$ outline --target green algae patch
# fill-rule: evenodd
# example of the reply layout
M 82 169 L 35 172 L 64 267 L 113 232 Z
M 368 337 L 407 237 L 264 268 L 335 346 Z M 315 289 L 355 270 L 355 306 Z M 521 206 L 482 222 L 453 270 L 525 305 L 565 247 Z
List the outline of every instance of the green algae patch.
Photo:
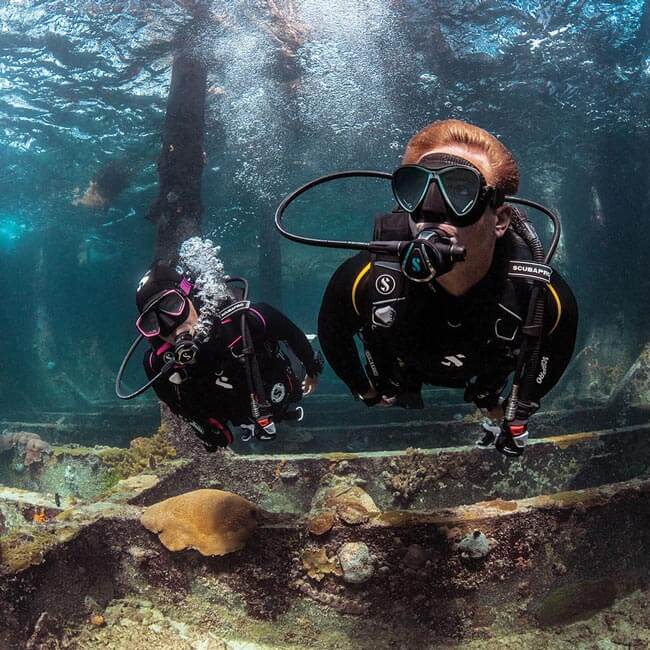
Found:
M 326 453 L 321 455 L 321 459 L 322 458 L 331 462 L 338 462 L 348 460 L 352 460 L 360 457 L 360 455 L 355 453 L 347 452 L 333 452 L 331 453 Z
M 301 556 L 303 566 L 310 578 L 321 581 L 326 574 L 333 574 L 337 576 L 342 576 L 343 574 L 338 558 L 334 556 L 330 558 L 324 548 L 314 550 L 310 549 L 304 550 Z
M 600 579 L 598 580 L 584 581 L 567 585 L 549 593 L 532 612 L 535 619 L 540 627 L 547 627 L 568 624 L 583 619 L 588 618 L 597 612 L 612 605 L 617 595 L 616 583 L 610 579 Z
M 53 493 L 58 492 L 62 497 L 71 496 L 85 500 L 97 500 L 113 493 L 122 480 L 141 474 L 158 474 L 158 468 L 176 457 L 176 449 L 170 444 L 163 426 L 151 437 L 138 437 L 133 439 L 128 448 L 110 447 L 105 446 L 89 447 L 78 445 L 59 445 L 54 447 L 51 459 L 44 467 L 38 478 L 38 489 L 42 492 Z
M 41 529 L 27 532 L 20 530 L 16 531 L 7 536 L 0 538 L 0 574 L 16 574 L 32 566 L 43 562 L 48 551 L 58 544 L 69 542 L 77 536 L 80 529 L 75 526 L 67 526 L 54 528 L 45 526 Z
M 94 447 L 87 447 L 79 445 L 62 445 L 52 447 L 52 456 L 58 461 L 61 457 L 84 458 L 90 456 L 100 456 L 104 453 L 105 449 L 98 449 Z
M 564 450 L 571 446 L 587 441 L 595 439 L 599 437 L 598 432 L 581 432 L 581 433 L 561 435 L 562 436 L 553 436 L 544 438 L 541 442 L 548 442 L 552 443 L 560 449 Z

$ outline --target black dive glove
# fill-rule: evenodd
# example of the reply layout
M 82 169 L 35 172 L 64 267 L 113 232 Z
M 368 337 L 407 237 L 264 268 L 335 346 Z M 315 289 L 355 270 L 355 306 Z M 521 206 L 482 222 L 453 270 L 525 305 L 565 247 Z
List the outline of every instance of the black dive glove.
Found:
M 369 398 L 365 398 L 360 395 L 356 396 L 360 401 L 368 407 L 372 407 L 377 405 L 377 404 L 381 403 L 383 398 L 381 393 L 377 393 L 376 397 Z
M 314 351 L 312 360 L 309 364 L 305 366 L 305 370 L 308 376 L 313 377 L 318 376 L 322 373 L 324 366 L 324 357 L 320 351 Z
M 514 457 L 522 455 L 528 440 L 527 420 L 520 420 L 516 419 L 510 422 L 503 421 L 500 425 L 492 425 L 485 423 L 482 425 L 485 432 L 483 438 L 476 444 L 480 447 L 487 448 L 493 446 L 501 453 L 507 456 Z

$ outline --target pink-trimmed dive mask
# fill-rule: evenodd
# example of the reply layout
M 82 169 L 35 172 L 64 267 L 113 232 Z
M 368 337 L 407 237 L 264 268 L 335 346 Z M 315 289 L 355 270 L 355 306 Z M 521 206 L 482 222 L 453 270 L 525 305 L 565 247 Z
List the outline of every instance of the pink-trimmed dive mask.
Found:
M 175 289 L 169 289 L 159 294 L 147 305 L 136 321 L 136 328 L 146 338 L 169 335 L 181 324 L 186 320 L 189 314 L 190 306 L 189 299 L 179 291 Z

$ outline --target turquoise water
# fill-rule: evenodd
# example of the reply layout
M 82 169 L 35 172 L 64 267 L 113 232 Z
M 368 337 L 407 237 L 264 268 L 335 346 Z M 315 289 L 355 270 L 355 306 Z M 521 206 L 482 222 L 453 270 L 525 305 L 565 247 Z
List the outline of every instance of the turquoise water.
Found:
M 3 280 L 0 412 L 87 409 L 89 404 L 112 401 L 112 378 L 134 332 L 133 289 L 152 258 L 154 227 L 144 218 L 157 191 L 156 167 L 173 55 L 179 46 L 190 49 L 209 65 L 203 185 L 204 231 L 221 249 L 227 272 L 249 276 L 253 297 L 278 302 L 306 331 L 313 332 L 322 293 L 330 274 L 346 253 L 305 249 L 282 240 L 282 282 L 272 287 L 273 297 L 259 294 L 259 253 L 274 208 L 286 192 L 312 177 L 346 168 L 394 170 L 408 138 L 430 120 L 453 117 L 473 122 L 498 135 L 513 151 L 522 169 L 522 194 L 559 211 L 565 230 L 556 263 L 572 285 L 582 310 L 577 352 L 591 345 L 595 360 L 620 378 L 646 340 L 649 287 L 646 271 L 650 107 L 650 10 L 644 2 L 497 2 L 299 1 L 285 3 L 75 2 L 15 0 L 1 3 L 0 134 L 0 275 Z M 368 238 L 374 214 L 391 206 L 388 187 L 361 179 L 311 194 L 287 216 L 292 226 L 320 236 Z M 74 204 L 95 174 L 108 164 L 124 172 L 122 191 L 101 209 Z M 604 399 L 607 387 L 589 388 L 594 379 L 581 374 L 572 381 L 575 395 Z M 328 393 L 345 392 L 339 381 L 327 374 L 322 389 Z M 284 24 L 272 11 L 284 7 Z M 290 55 L 277 55 L 282 43 Z
M 647 271 L 650 198 L 650 1 L 525 0 L 139 0 L 0 0 L 0 609 L 0 647 L 60 645 L 49 633 L 66 634 L 73 648 L 213 648 L 218 635 L 233 641 L 217 647 L 335 648 L 573 648 L 648 647 L 647 588 L 650 365 L 650 277 Z M 426 410 L 365 408 L 327 367 L 316 395 L 305 400 L 305 421 L 282 424 L 275 442 L 236 440 L 233 453 L 203 454 L 194 437 L 167 420 L 162 431 L 154 391 L 125 406 L 114 397 L 115 374 L 136 332 L 135 288 L 155 255 L 155 225 L 147 216 L 158 193 L 158 168 L 173 62 L 181 51 L 208 67 L 202 185 L 202 231 L 216 247 L 227 273 L 249 278 L 252 300 L 269 301 L 313 334 L 324 289 L 346 251 L 301 246 L 281 238 L 272 225 L 275 207 L 290 191 L 317 176 L 348 169 L 393 171 L 413 133 L 434 120 L 458 117 L 498 135 L 520 163 L 520 194 L 559 213 L 564 228 L 554 263 L 578 298 L 580 320 L 573 361 L 530 424 L 532 446 L 520 460 L 476 448 L 482 416 L 455 391 L 425 387 Z M 247 497 L 272 515 L 245 549 L 225 559 L 200 557 L 195 549 L 169 553 L 141 528 L 140 507 L 197 487 L 222 488 Z M 370 240 L 374 216 L 391 209 L 394 201 L 387 181 L 350 178 L 318 188 L 296 201 L 285 214 L 289 229 L 315 238 Z M 173 514 L 208 525 L 242 521 L 202 507 Z M 125 377 L 130 391 L 145 382 L 138 357 Z M 342 553 L 368 575 L 336 572 Z M 546 244 L 552 233 L 542 216 L 530 215 Z M 103 196 L 91 190 L 101 177 Z

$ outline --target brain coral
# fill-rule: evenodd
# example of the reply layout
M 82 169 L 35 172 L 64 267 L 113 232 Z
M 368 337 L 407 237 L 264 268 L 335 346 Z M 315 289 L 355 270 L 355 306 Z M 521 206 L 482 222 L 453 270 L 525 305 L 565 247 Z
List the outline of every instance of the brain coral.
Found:
M 162 544 L 171 551 L 177 551 L 189 548 L 195 549 L 206 556 L 227 554 L 242 549 L 256 527 L 258 510 L 257 506 L 242 497 L 232 493 L 214 489 L 200 489 L 161 501 L 147 508 L 142 515 L 140 521 L 149 530 L 158 534 Z

